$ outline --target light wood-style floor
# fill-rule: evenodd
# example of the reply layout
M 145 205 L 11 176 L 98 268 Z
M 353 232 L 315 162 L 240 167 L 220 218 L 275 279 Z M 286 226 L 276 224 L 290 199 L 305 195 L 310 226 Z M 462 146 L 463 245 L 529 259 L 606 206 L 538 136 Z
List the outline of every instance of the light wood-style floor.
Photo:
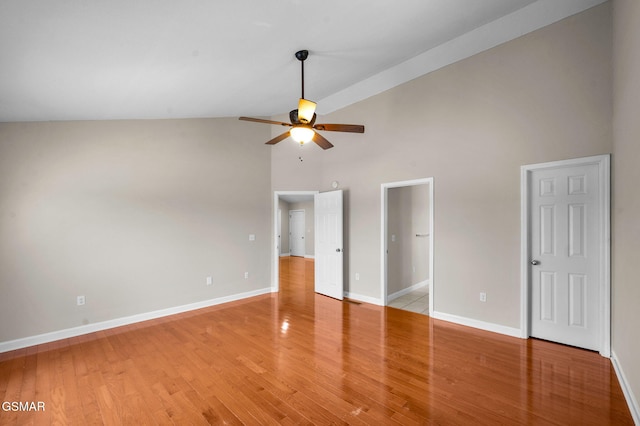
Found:
M 497 424 L 614 425 L 633 424 L 610 361 L 591 352 L 536 340 L 523 340 L 446 323 L 427 316 L 391 308 L 339 301 L 313 294 L 313 261 L 297 258 L 282 259 L 280 292 L 161 319 L 0 355 L 0 401 L 45 401 L 45 412 L 16 412 L 0 410 L 0 425 L 50 424 L 105 425 L 177 424 L 303 424 L 416 425 L 420 424 L 491 425 Z

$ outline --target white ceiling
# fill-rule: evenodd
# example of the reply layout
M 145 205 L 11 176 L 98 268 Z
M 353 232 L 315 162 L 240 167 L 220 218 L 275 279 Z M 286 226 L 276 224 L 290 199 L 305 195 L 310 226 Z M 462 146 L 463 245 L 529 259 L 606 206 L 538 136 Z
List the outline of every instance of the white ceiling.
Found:
M 300 95 L 300 66 L 293 53 L 304 48 L 311 52 L 305 64 L 305 97 L 319 102 L 318 113 L 330 112 L 451 63 L 593 6 L 606 0 L 348 0 L 328 0 L 315 3 L 299 0 L 55 0 L 0 0 L 0 121 L 29 121 L 150 118 L 269 116 L 285 113 L 294 108 Z

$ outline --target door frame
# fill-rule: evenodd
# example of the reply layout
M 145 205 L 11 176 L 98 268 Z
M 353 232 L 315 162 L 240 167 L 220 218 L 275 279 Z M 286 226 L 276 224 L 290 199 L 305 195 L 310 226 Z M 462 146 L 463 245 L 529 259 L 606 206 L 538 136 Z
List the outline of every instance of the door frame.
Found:
M 610 178 L 610 154 L 605 154 L 587 157 L 533 164 L 521 166 L 521 307 L 521 317 L 520 321 L 521 337 L 525 339 L 530 338 L 531 322 L 530 305 L 531 301 L 530 250 L 530 229 L 531 225 L 529 215 L 530 180 L 533 171 L 583 165 L 594 165 L 598 167 L 600 210 L 599 230 L 600 234 L 600 288 L 599 292 L 600 330 L 600 346 L 599 353 L 604 357 L 610 358 L 611 354 L 611 279 L 610 202 L 611 197 Z
M 434 291 L 434 212 L 434 177 L 418 179 L 386 183 L 381 184 L 381 286 L 381 302 L 382 306 L 386 306 L 388 302 L 387 257 L 388 243 L 387 239 L 388 223 L 388 189 L 394 188 L 414 186 L 428 183 L 429 215 L 429 256 L 428 260 L 429 264 L 429 315 L 432 316 L 434 311 L 434 300 L 435 296 Z
M 280 208 L 279 209 L 277 203 L 276 206 L 277 209 L 276 214 L 276 232 L 275 236 L 276 242 L 276 251 L 279 258 L 282 254 L 281 236 L 282 232 L 282 222 L 281 218 L 282 212 Z
M 278 212 L 280 196 L 293 195 L 304 195 L 312 197 L 320 191 L 274 191 L 273 206 L 272 241 L 272 264 L 271 287 L 271 292 L 279 292 L 279 256 L 280 258 L 278 247 Z

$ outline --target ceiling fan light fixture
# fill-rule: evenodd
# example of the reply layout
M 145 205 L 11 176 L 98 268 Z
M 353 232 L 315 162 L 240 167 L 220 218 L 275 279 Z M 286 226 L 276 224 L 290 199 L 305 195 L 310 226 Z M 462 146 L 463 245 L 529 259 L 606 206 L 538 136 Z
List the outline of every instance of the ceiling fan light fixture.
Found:
M 300 126 L 295 126 L 291 128 L 290 133 L 291 138 L 295 141 L 301 144 L 301 145 L 311 141 L 315 134 L 314 130 L 310 126 L 302 125 L 298 125 Z
M 303 123 L 307 124 L 311 122 L 313 118 L 316 108 L 316 103 L 303 98 L 300 98 L 298 106 L 298 119 Z
M 364 125 L 342 124 L 316 124 L 316 103 L 308 100 L 304 98 L 304 62 L 307 58 L 309 53 L 306 49 L 296 52 L 295 56 L 301 63 L 301 80 L 302 92 L 299 101 L 298 108 L 290 111 L 289 116 L 290 123 L 249 117 L 239 117 L 240 120 L 290 127 L 290 129 L 266 142 L 267 145 L 274 145 L 290 137 L 301 145 L 312 141 L 324 150 L 334 147 L 319 131 L 329 131 L 359 133 L 364 133 Z

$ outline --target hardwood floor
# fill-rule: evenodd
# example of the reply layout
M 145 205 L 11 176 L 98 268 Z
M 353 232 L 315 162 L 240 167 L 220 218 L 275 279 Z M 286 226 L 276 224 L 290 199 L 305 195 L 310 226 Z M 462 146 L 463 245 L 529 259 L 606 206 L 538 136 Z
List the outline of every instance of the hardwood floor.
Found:
M 338 301 L 312 293 L 313 261 L 297 258 L 284 258 L 281 265 L 281 292 L 17 351 L 0 355 L 0 401 L 44 401 L 45 411 L 0 411 L 0 425 L 50 424 L 178 424 L 374 424 L 458 424 L 491 425 L 496 424 L 617 425 L 634 424 L 609 360 L 591 352 L 531 339 L 523 340 L 434 320 L 427 316 L 392 308 Z

